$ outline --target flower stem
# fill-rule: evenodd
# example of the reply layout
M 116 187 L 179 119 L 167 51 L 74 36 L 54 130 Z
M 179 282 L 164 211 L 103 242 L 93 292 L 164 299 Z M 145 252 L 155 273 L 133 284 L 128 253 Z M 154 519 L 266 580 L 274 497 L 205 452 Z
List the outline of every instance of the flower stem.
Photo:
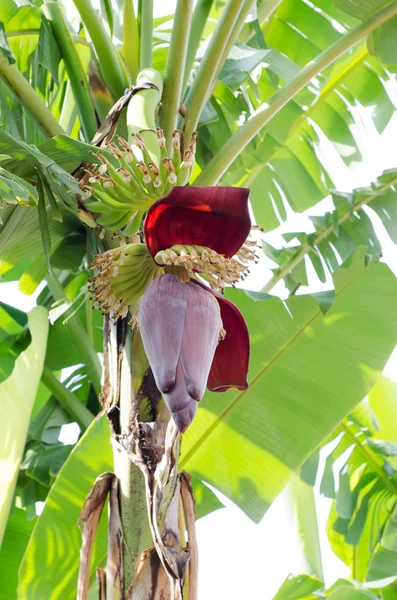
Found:
M 330 65 L 340 56 L 366 35 L 397 14 L 397 2 L 393 2 L 364 21 L 342 37 L 311 61 L 288 83 L 281 88 L 264 104 L 256 110 L 250 118 L 223 146 L 213 157 L 196 180 L 194 185 L 215 185 L 241 152 L 255 136 L 280 110 L 316 76 L 324 69 Z
M 191 87 L 185 101 L 186 109 L 186 118 L 184 128 L 184 139 L 186 144 L 188 143 L 199 122 L 200 115 L 209 97 L 211 90 L 211 86 L 218 68 L 221 64 L 221 59 L 228 42 L 229 36 L 244 3 L 244 0 L 229 0 L 223 10 L 212 35 L 206 51 L 201 61 Z
M 171 135 L 176 127 L 182 93 L 183 79 L 193 7 L 193 0 L 178 0 L 174 20 L 170 45 L 167 59 L 164 82 L 164 88 L 162 100 L 163 108 L 163 121 L 162 125 L 167 143 L 167 149 L 170 154 L 172 146 L 172 139 Z
M 152 67 L 153 20 L 153 0 L 143 0 L 140 4 L 141 9 L 140 16 L 140 70 Z
M 99 394 L 101 390 L 101 366 L 94 348 L 91 344 L 86 331 L 82 323 L 77 315 L 72 315 L 68 320 L 68 326 L 78 348 L 83 356 L 88 375 L 96 393 Z M 52 295 L 56 301 L 63 300 L 65 296 L 63 288 L 56 277 L 52 272 L 47 275 L 47 282 Z
M 73 1 L 90 36 L 95 49 L 103 78 L 105 83 L 115 98 L 118 99 L 123 93 L 129 83 L 125 73 L 118 53 L 96 12 L 92 5 L 90 0 L 73 0 Z
M 9 86 L 18 97 L 22 103 L 49 137 L 65 134 L 64 131 L 56 119 L 40 97 L 14 64 L 10 64 L 5 56 L 0 53 L 0 74 Z
M 82 404 L 78 398 L 55 377 L 50 369 L 46 366 L 44 366 L 42 377 L 42 381 L 48 389 L 59 402 L 71 417 L 85 430 L 91 423 L 94 417 L 92 413 Z
M 185 65 L 185 70 L 182 89 L 185 90 L 196 54 L 201 40 L 204 28 L 208 20 L 208 17 L 212 7 L 214 0 L 198 0 L 198 1 L 194 10 L 189 36 L 188 46 Z
M 86 75 L 84 71 L 74 42 L 72 38 L 59 5 L 49 0 L 45 0 L 44 8 L 44 13 L 52 25 L 57 42 L 60 48 L 65 65 L 69 78 L 80 121 L 87 142 L 92 140 L 96 132 L 97 126 L 94 108 L 90 94 Z
M 313 242 L 313 245 L 303 244 L 302 246 L 292 258 L 284 265 L 275 274 L 265 285 L 261 291 L 264 293 L 269 293 L 273 287 L 297 266 L 305 256 L 310 252 L 330 235 L 334 232 L 334 225 L 330 224 L 326 229 L 317 235 Z M 338 220 L 338 224 L 341 225 L 350 218 L 352 212 L 356 212 L 376 198 L 382 193 L 397 183 L 397 177 L 378 188 L 374 194 L 365 197 L 355 204 L 352 209 L 342 214 Z

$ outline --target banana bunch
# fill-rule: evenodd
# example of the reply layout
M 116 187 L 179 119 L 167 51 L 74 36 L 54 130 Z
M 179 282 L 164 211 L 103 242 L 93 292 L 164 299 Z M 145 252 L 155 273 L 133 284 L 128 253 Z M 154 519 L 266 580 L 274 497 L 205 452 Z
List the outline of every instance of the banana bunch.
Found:
M 91 298 L 104 313 L 111 313 L 114 321 L 121 317 L 126 317 L 128 310 L 128 306 L 134 303 L 141 297 L 152 280 L 163 272 L 163 269 L 156 264 L 150 254 L 145 244 L 137 243 L 122 246 L 97 255 L 94 262 L 90 265 L 90 269 L 97 269 L 97 273 L 90 282 Z
M 93 153 L 99 163 L 86 169 L 86 176 L 80 185 L 85 208 L 94 214 L 96 223 L 109 231 L 125 237 L 133 236 L 139 228 L 144 214 L 156 200 L 168 194 L 174 185 L 183 186 L 189 180 L 195 160 L 197 133 L 193 135 L 187 147 L 182 151 L 180 141 L 180 136 L 177 130 L 172 133 L 172 143 L 167 146 L 165 137 L 161 128 L 156 128 L 156 115 L 161 98 L 163 85 L 161 74 L 154 69 L 145 69 L 138 74 L 136 85 L 151 83 L 152 87 L 141 90 L 129 100 L 126 117 L 128 140 L 117 137 L 105 147 Z
M 177 130 L 173 132 L 171 157 L 167 156 L 166 143 L 162 129 L 159 128 L 155 131 L 150 130 L 157 141 L 160 159 L 159 166 L 154 162 L 157 157 L 148 151 L 143 137 L 139 133 L 131 134 L 133 143 L 131 145 L 121 137 L 117 137 L 117 142 L 112 142 L 105 148 L 93 153 L 100 164 L 87 169 L 88 181 L 82 185 L 82 198 L 87 209 L 100 215 L 96 218 L 96 223 L 113 232 L 117 232 L 126 237 L 133 235 L 139 227 L 143 215 L 155 201 L 164 196 L 176 185 L 182 186 L 188 181 L 195 161 L 196 141 L 196 133 L 193 134 L 192 139 L 181 160 L 180 136 Z M 150 131 L 145 131 L 146 136 Z

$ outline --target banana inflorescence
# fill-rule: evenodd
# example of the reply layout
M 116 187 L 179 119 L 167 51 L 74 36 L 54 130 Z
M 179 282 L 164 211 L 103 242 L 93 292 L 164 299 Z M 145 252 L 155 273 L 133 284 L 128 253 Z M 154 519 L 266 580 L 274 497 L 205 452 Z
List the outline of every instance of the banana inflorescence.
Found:
M 129 244 L 110 250 L 96 256 L 95 261 L 89 268 L 97 269 L 97 273 L 90 282 L 90 288 L 92 299 L 103 312 L 110 313 L 115 321 L 119 318 L 127 316 L 128 306 L 136 302 L 142 295 L 152 280 L 163 272 L 162 268 L 156 264 L 147 249 L 144 243 Z
M 183 267 L 189 272 L 197 272 L 201 274 L 206 274 L 209 285 L 214 289 L 221 292 L 227 284 L 235 285 L 238 281 L 243 280 L 245 276 L 249 273 L 249 261 L 256 261 L 257 257 L 255 253 L 256 241 L 246 240 L 234 258 L 227 258 L 223 255 L 219 254 L 210 248 L 202 246 L 177 244 L 167 249 L 159 251 L 154 258 L 157 264 L 166 268 L 170 266 Z

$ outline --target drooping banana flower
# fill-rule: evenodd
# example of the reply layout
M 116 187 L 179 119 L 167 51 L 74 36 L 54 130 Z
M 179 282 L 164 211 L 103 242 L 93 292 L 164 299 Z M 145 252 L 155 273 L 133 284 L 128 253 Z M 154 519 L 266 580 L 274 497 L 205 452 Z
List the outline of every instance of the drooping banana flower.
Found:
M 254 258 L 254 253 L 246 239 L 251 227 L 248 209 L 248 189 L 217 187 L 191 188 L 173 188 L 169 195 L 153 205 L 147 215 L 144 227 L 146 244 L 155 261 L 165 269 L 175 272 L 158 277 L 152 282 L 141 300 L 138 318 L 144 346 L 158 386 L 180 431 L 185 432 L 195 415 L 198 401 L 203 397 L 206 386 L 212 391 L 225 391 L 230 388 L 246 389 L 249 358 L 249 335 L 244 319 L 237 307 L 215 291 L 223 289 L 226 284 L 234 284 L 247 272 L 247 260 Z M 194 278 L 195 272 L 206 277 L 211 287 Z

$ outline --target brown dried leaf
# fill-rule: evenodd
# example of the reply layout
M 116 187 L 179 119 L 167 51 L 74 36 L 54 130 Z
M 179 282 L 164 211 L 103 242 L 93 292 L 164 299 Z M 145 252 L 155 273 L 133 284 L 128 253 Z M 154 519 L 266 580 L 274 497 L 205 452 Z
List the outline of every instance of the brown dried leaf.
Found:
M 98 582 L 99 594 L 98 596 L 99 600 L 106 600 L 106 573 L 105 569 L 97 568 L 96 572 L 97 582 Z
M 88 595 L 89 586 L 90 566 L 93 546 L 97 529 L 102 512 L 112 481 L 115 476 L 111 473 L 107 472 L 99 476 L 95 481 L 84 503 L 79 519 L 79 526 L 83 528 L 82 535 L 82 545 L 80 553 L 80 563 L 78 579 L 77 600 L 86 600 Z
M 161 563 L 156 549 L 153 546 L 142 553 L 136 574 L 132 583 L 127 593 L 126 600 L 182 600 L 180 582 L 170 580 Z
M 112 590 L 111 598 L 119 598 L 124 596 L 123 581 L 123 541 L 122 526 L 119 509 L 118 488 L 118 479 L 114 476 L 110 486 L 109 509 L 108 549 L 106 572 L 106 588 L 108 591 Z
M 190 475 L 183 471 L 180 474 L 181 494 L 186 526 L 188 537 L 188 547 L 190 558 L 188 569 L 188 596 L 189 600 L 197 600 L 198 578 L 198 549 L 195 526 L 196 516 L 195 503 Z
M 122 112 L 128 105 L 133 96 L 139 92 L 148 89 L 159 89 L 154 84 L 147 82 L 148 83 L 143 83 L 138 86 L 132 86 L 126 89 L 123 95 L 111 108 L 91 142 L 91 145 L 99 147 L 105 147 L 111 140 L 115 132 L 118 120 Z M 91 163 L 82 163 L 73 173 L 74 177 L 80 182 L 85 183 L 89 176 L 86 172 L 86 169 L 90 167 Z

